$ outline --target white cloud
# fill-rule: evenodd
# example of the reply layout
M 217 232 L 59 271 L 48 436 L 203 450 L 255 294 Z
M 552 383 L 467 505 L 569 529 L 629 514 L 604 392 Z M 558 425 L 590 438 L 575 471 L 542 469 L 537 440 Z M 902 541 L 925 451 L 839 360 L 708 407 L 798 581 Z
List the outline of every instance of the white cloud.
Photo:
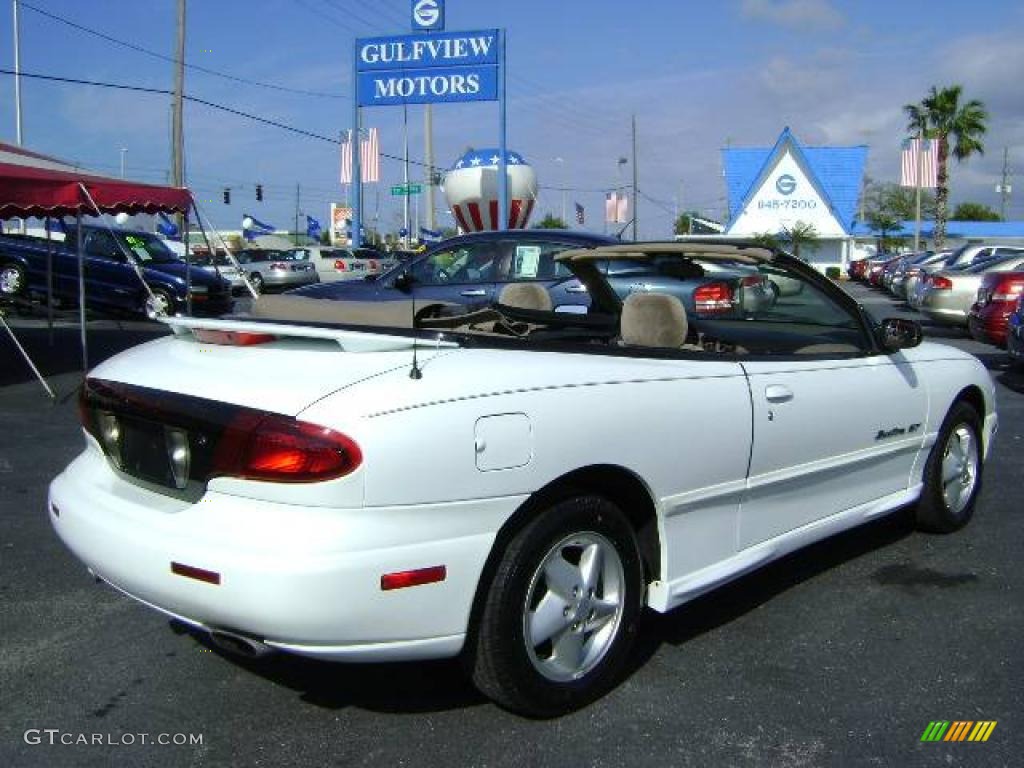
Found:
M 740 8 L 741 13 L 745 18 L 797 28 L 830 29 L 838 29 L 846 23 L 843 15 L 826 0 L 742 0 Z

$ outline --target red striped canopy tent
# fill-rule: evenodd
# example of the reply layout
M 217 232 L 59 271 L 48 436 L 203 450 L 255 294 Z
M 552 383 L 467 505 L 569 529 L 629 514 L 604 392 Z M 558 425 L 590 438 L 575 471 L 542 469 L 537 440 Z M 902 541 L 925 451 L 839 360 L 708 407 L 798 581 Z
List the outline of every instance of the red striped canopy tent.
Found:
M 66 162 L 13 145 L 0 142 L 0 220 L 14 218 L 75 216 L 126 213 L 131 214 L 164 212 L 187 214 L 193 203 L 191 193 L 185 188 L 147 184 L 90 173 Z M 86 306 L 83 256 L 79 245 L 79 297 L 83 370 L 88 364 L 85 313 Z M 48 392 L 54 395 L 0 314 L 0 321 Z M 52 297 L 48 296 L 48 313 L 52 329 Z M 48 285 L 52 286 L 52 266 L 48 265 Z M 139 280 L 149 290 L 139 272 Z
M 68 163 L 12 145 L 0 142 L 0 219 L 19 217 L 57 217 L 82 214 L 95 216 L 97 207 L 101 213 L 186 213 L 192 204 L 191 192 L 184 188 L 139 183 L 117 178 L 105 177 L 83 171 Z

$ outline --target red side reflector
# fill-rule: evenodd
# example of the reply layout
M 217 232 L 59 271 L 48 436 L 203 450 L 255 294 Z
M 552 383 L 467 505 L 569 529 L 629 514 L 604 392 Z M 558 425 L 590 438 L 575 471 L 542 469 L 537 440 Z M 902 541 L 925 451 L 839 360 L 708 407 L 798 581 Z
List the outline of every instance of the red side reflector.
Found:
M 443 581 L 446 577 L 446 565 L 430 567 L 381 575 L 381 590 L 387 591 Z
M 171 561 L 171 570 L 174 574 L 211 584 L 218 585 L 221 583 L 221 577 L 219 573 L 187 565 Z
M 223 345 L 246 346 L 261 344 L 276 340 L 275 336 L 270 334 L 204 329 L 193 329 L 193 334 L 196 339 L 201 342 Z

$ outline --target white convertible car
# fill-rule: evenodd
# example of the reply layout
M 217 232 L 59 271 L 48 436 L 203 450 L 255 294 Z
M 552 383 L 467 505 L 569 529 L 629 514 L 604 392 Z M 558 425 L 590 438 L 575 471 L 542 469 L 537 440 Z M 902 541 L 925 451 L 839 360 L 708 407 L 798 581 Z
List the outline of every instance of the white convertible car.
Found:
M 350 661 L 410 660 L 461 655 L 477 687 L 509 710 L 546 717 L 581 706 L 611 688 L 621 675 L 642 608 L 664 612 L 802 546 L 913 503 L 920 527 L 948 533 L 971 518 L 997 421 L 992 380 L 977 359 L 950 346 L 922 342 L 916 323 L 888 319 L 877 326 L 848 295 L 799 261 L 748 243 L 719 241 L 626 244 L 563 252 L 557 257 L 589 288 L 589 312 L 560 312 L 539 283 L 506 286 L 497 305 L 454 317 L 453 308 L 419 302 L 410 276 L 400 281 L 409 301 L 361 305 L 289 296 L 261 297 L 250 316 L 224 320 L 167 318 L 174 334 L 117 355 L 90 372 L 80 401 L 87 448 L 51 484 L 48 513 L 59 536 L 96 576 L 139 601 L 206 632 L 220 645 L 253 654 L 275 649 L 312 657 Z M 803 284 L 768 303 L 744 300 L 751 267 L 768 277 Z M 608 265 L 621 258 L 633 262 L 628 296 L 610 286 Z

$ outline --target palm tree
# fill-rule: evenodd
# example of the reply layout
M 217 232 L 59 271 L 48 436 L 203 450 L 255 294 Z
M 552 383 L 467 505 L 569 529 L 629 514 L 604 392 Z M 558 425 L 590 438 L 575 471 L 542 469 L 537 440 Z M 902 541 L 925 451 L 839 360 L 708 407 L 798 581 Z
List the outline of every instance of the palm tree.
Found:
M 918 136 L 936 140 L 938 144 L 935 228 L 933 236 L 936 251 L 944 244 L 948 215 L 948 161 L 950 150 L 950 137 L 954 140 L 953 155 L 959 163 L 973 154 L 983 154 L 984 148 L 981 139 L 987 128 L 986 123 L 989 116 L 982 102 L 975 99 L 961 104 L 962 85 L 953 85 L 940 90 L 932 86 L 928 95 L 918 104 L 910 104 L 903 106 L 908 119 L 908 131 Z
M 780 233 L 782 241 L 790 245 L 792 249 L 793 256 L 798 259 L 802 258 L 800 252 L 802 247 L 808 250 L 816 250 L 819 245 L 819 236 L 814 224 L 796 220 L 794 224 L 782 227 Z

